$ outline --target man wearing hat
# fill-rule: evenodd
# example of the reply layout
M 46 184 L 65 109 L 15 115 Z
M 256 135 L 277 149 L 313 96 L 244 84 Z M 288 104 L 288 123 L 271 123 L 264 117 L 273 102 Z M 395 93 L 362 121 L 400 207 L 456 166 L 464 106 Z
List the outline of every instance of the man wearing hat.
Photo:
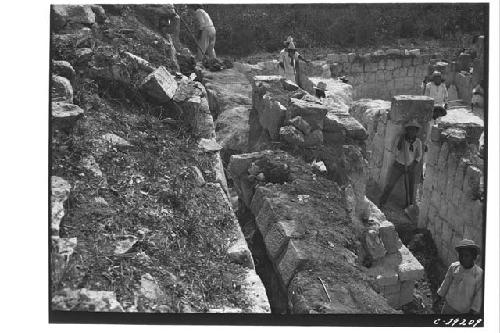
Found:
M 406 172 L 408 176 L 408 183 L 409 200 L 408 205 L 412 205 L 414 202 L 414 188 L 416 168 L 422 157 L 422 145 L 421 140 L 416 136 L 421 126 L 414 119 L 406 124 L 404 133 L 396 138 L 393 144 L 392 150 L 396 152 L 395 160 L 388 173 L 386 185 L 380 198 L 379 205 L 382 206 L 386 203 L 389 196 L 400 177 Z
M 326 98 L 326 94 L 325 93 L 327 86 L 325 82 L 320 81 L 314 88 L 315 88 L 315 95 L 316 97 L 321 99 L 322 98 Z
M 426 84 L 425 89 L 424 95 L 428 96 L 434 99 L 435 112 L 439 111 L 444 114 L 438 116 L 445 116 L 448 102 L 448 92 L 446 86 L 443 82 L 441 74 L 439 71 L 434 71 L 432 75 L 432 81 Z
M 197 41 L 198 46 L 197 55 L 197 61 L 201 61 L 205 55 L 210 59 L 215 59 L 216 57 L 215 47 L 216 39 L 216 30 L 212 21 L 208 13 L 204 10 L 202 5 L 189 5 L 192 10 L 194 10 L 194 14 L 196 19 L 198 28 Z
M 479 253 L 479 248 L 473 240 L 463 239 L 455 248 L 458 253 L 459 261 L 451 264 L 441 285 L 437 292 L 438 296 L 444 298 L 444 303 L 441 314 L 479 314 L 481 310 L 482 302 L 483 270 L 474 263 Z
M 296 83 L 296 74 L 297 62 L 299 59 L 309 63 L 310 62 L 301 56 L 296 50 L 295 45 L 291 36 L 289 36 L 285 42 L 286 48 L 281 51 L 279 57 L 279 63 L 280 75 L 286 79 Z

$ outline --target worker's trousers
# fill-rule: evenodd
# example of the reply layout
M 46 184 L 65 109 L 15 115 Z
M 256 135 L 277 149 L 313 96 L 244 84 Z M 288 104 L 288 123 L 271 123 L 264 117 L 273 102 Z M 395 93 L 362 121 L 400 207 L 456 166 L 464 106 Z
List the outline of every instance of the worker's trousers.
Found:
M 203 55 L 207 55 L 208 59 L 212 59 L 216 58 L 215 48 L 214 50 L 216 39 L 216 30 L 213 26 L 211 27 L 207 27 L 202 30 L 201 37 L 198 43 L 199 46 L 197 54 L 197 60 L 200 61 L 203 59 Z
M 393 165 L 390 167 L 385 188 L 384 189 L 382 195 L 380 199 L 380 206 L 386 203 L 388 198 L 394 187 L 402 175 L 404 175 L 405 170 L 405 166 L 396 161 L 395 161 Z M 407 204 L 410 205 L 414 203 L 414 197 L 415 171 L 416 170 L 415 166 L 409 166 L 411 167 L 406 167 L 407 169 L 409 185 L 408 189 L 409 191 L 409 198 L 410 202 Z

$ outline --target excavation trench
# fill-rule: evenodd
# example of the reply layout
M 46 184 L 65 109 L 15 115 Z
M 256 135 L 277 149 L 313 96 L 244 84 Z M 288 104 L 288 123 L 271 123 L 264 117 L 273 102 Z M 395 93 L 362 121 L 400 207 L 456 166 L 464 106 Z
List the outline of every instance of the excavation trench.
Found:
M 221 154 L 232 195 L 233 206 L 254 261 L 256 271 L 263 283 L 273 313 L 357 313 L 361 312 L 392 313 L 387 304 L 406 313 L 432 313 L 437 285 L 442 279 L 441 264 L 435 249 L 441 237 L 433 227 L 414 223 L 406 228 L 407 218 L 388 209 L 381 210 L 364 196 L 367 195 L 376 201 L 378 196 L 368 192 L 370 183 L 381 184 L 394 153 L 386 148 L 386 142 L 392 142 L 403 124 L 411 117 L 416 117 L 426 131 L 421 139 L 425 142 L 432 101 L 417 94 L 416 80 L 402 84 L 401 91 L 391 91 L 391 95 L 399 93 L 416 94 L 409 96 L 394 96 L 392 109 L 390 102 L 378 100 L 360 100 L 353 103 L 352 95 L 385 96 L 353 79 L 354 89 L 329 76 L 324 76 L 325 65 L 315 64 L 303 71 L 314 74 L 299 84 L 303 90 L 274 76 L 275 63 L 267 62 L 256 65 L 238 64 L 237 68 L 208 74 L 203 78 L 217 134 L 217 140 L 222 146 Z M 272 224 L 262 215 L 275 214 L 273 210 L 258 214 L 262 206 L 255 209 L 254 182 L 247 182 L 251 173 L 249 166 L 259 158 L 240 155 L 250 151 L 264 152 L 266 148 L 271 150 L 268 156 L 282 155 L 278 149 L 283 149 L 296 159 L 285 157 L 281 160 L 292 164 L 301 170 L 294 176 L 302 182 L 284 186 L 274 184 L 267 179 L 261 183 L 258 201 L 278 202 L 290 210 L 300 207 L 299 211 L 276 216 L 273 232 L 289 222 L 280 220 L 286 216 L 304 223 L 308 230 L 303 238 L 285 237 L 274 250 L 269 228 L 261 223 Z M 318 184 L 326 186 L 327 190 L 321 191 L 318 202 L 326 211 L 311 209 L 313 218 L 305 221 L 299 219 L 306 210 L 314 206 L 300 205 L 295 199 L 303 194 L 313 197 Z M 316 182 L 316 177 L 308 178 L 311 168 L 310 162 L 318 156 L 335 176 Z M 313 85 L 324 80 L 330 88 L 327 101 L 318 105 L 311 93 Z M 344 245 L 329 251 L 318 250 L 322 245 L 314 233 L 321 234 L 328 245 L 343 235 L 349 234 Z M 283 119 L 291 112 L 301 115 L 317 127 L 305 131 L 302 123 Z M 354 297 L 353 286 L 365 294 L 377 291 L 366 303 Z M 311 270 L 297 269 L 301 264 L 321 257 L 321 263 Z M 413 66 L 423 72 L 427 70 L 425 59 L 418 57 L 411 60 Z M 377 286 L 373 289 L 362 282 L 364 273 L 374 277 Z M 355 205 L 356 217 L 344 214 L 349 201 Z M 336 294 L 337 298 L 321 303 L 325 294 L 323 290 Z M 345 229 L 333 225 L 331 220 L 350 221 Z M 300 140 L 315 144 L 314 149 L 300 149 Z M 349 200 L 344 189 L 347 180 L 354 192 Z M 373 265 L 364 265 L 367 254 L 374 257 Z M 239 161 L 234 168 L 228 165 L 232 155 Z M 343 257 L 331 267 L 327 267 L 333 254 L 334 259 Z M 344 273 L 349 282 L 344 285 L 338 284 Z M 424 204 L 429 198 L 429 191 L 424 186 Z M 397 187 L 392 198 L 403 197 Z M 357 155 L 368 150 L 372 152 L 371 157 Z M 378 303 L 382 295 L 387 301 L 385 306 Z M 322 214 L 334 208 L 336 215 Z M 479 124 L 469 132 L 474 133 L 481 129 Z M 303 298 L 295 293 L 307 289 Z M 360 239 L 363 249 L 353 245 Z M 352 262 L 355 267 L 353 272 L 346 262 Z M 327 199 L 330 194 L 336 195 L 338 199 Z M 358 225 L 359 219 L 371 222 Z M 333 189 L 338 185 L 342 187 L 341 191 Z M 372 70 L 366 63 L 363 69 Z M 324 112 L 323 117 L 312 116 Z M 362 166 L 366 158 L 369 165 Z M 375 308 L 365 308 L 367 303 Z M 400 62 L 403 67 L 408 59 Z M 452 128 L 458 124 L 445 125 Z M 322 225 L 323 220 L 331 224 Z M 369 230 L 371 236 L 364 236 Z M 275 192 L 274 196 L 265 191 Z

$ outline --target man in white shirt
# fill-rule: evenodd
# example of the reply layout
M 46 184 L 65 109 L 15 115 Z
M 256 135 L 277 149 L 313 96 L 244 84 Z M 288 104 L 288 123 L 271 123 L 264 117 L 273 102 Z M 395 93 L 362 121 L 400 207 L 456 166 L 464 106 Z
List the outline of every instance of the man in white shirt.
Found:
M 285 43 L 287 43 L 287 47 L 280 52 L 279 59 L 279 74 L 286 79 L 291 81 L 297 84 L 296 75 L 296 70 L 298 67 L 297 61 L 302 60 L 308 63 L 310 62 L 301 56 L 297 51 L 294 44 L 293 40 L 290 36 Z
M 440 71 L 434 71 L 432 77 L 432 81 L 427 83 L 425 87 L 425 95 L 430 97 L 434 99 L 434 103 L 435 107 L 440 107 L 446 110 L 448 102 L 448 92 L 446 86 L 443 82 Z
M 441 285 L 437 292 L 438 296 L 444 298 L 444 305 L 441 311 L 442 314 L 473 314 L 477 315 L 481 312 L 482 302 L 483 270 L 474 263 L 479 253 L 479 248 L 472 240 L 464 239 L 455 248 L 458 253 L 459 261 L 455 262 L 451 264 Z
M 197 20 L 198 26 L 198 33 L 197 37 L 198 43 L 197 57 L 197 61 L 203 60 L 203 57 L 206 56 L 210 59 L 216 58 L 216 53 L 214 48 L 216 40 L 216 30 L 210 17 L 201 5 L 193 5 L 192 8 L 195 9 L 195 16 Z
M 417 136 L 420 125 L 415 121 L 411 121 L 405 125 L 405 132 L 401 135 L 396 137 L 392 147 L 396 154 L 394 164 L 390 167 L 387 179 L 386 185 L 380 198 L 379 206 L 382 206 L 386 203 L 389 196 L 400 177 L 406 172 L 408 176 L 408 188 L 409 196 L 407 206 L 414 204 L 414 189 L 416 168 L 422 157 L 422 145 L 421 141 Z

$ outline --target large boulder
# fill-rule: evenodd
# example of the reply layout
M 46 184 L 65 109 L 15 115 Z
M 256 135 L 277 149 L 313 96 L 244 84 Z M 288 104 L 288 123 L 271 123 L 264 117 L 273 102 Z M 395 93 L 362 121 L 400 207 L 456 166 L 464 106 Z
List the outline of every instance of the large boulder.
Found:
M 221 146 L 230 151 L 240 153 L 246 152 L 248 147 L 249 126 L 248 125 L 250 110 L 250 106 L 238 106 L 224 111 L 224 113 L 220 114 L 215 122 L 215 126 L 217 141 Z
M 69 62 L 65 61 L 58 61 L 52 60 L 52 73 L 56 75 L 61 77 L 65 77 L 67 79 L 71 82 L 75 79 L 76 75 L 75 71 Z
M 52 102 L 51 106 L 52 122 L 53 126 L 57 129 L 67 130 L 72 128 L 76 123 L 84 114 L 84 110 L 78 106 L 70 103 L 62 102 Z
M 62 102 L 73 103 L 73 89 L 69 80 L 64 77 L 61 77 L 56 75 L 52 75 L 52 85 L 51 92 L 52 102 Z
M 311 125 L 311 129 L 323 129 L 325 117 L 328 112 L 328 108 L 320 103 L 316 102 L 312 102 L 291 98 L 291 101 L 288 107 L 288 112 L 289 110 L 291 118 L 298 116 L 300 116 Z
M 52 8 L 53 26 L 56 31 L 61 29 L 68 25 L 76 24 L 87 25 L 91 25 L 96 22 L 96 18 L 91 6 L 87 5 L 53 5 Z
M 151 97 L 157 102 L 162 104 L 170 101 L 174 96 L 178 86 L 176 81 L 174 77 L 169 73 L 165 67 L 161 66 L 145 78 L 141 86 L 141 90 L 146 94 Z

